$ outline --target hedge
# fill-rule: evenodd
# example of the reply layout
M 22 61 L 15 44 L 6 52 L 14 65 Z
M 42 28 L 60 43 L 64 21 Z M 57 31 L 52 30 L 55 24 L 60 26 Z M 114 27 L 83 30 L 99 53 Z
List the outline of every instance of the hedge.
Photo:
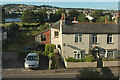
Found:
M 88 56 L 87 54 L 85 58 L 78 59 L 72 58 L 74 57 L 69 57 L 65 59 L 67 62 L 94 62 L 95 61 L 94 57 L 90 54 Z

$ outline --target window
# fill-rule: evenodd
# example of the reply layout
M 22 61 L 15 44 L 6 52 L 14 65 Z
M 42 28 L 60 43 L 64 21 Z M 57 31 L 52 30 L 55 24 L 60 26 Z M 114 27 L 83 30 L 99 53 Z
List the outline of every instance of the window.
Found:
M 57 31 L 55 31 L 54 34 L 55 37 L 58 37 L 59 36 L 59 32 Z
M 83 42 L 82 41 L 82 34 L 76 34 L 75 37 L 75 43 Z
M 114 58 L 114 50 L 105 50 L 104 54 L 105 52 L 105 57 L 108 58 Z
M 112 34 L 108 34 L 107 37 L 107 43 L 112 43 Z
M 46 41 L 46 35 L 41 35 L 41 41 Z
M 97 34 L 93 34 L 92 37 L 92 41 L 93 43 L 97 43 Z
M 114 56 L 114 51 L 110 50 L 112 51 L 107 51 L 107 58 L 113 58 Z
M 74 58 L 76 59 L 80 59 L 84 57 L 85 56 L 83 52 L 85 51 L 74 51 Z

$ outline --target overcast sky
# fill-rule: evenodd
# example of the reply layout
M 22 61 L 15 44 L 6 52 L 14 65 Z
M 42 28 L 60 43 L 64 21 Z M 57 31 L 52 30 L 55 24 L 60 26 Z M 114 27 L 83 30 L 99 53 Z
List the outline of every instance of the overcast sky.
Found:
M 2 2 L 119 2 L 120 0 L 0 0 Z

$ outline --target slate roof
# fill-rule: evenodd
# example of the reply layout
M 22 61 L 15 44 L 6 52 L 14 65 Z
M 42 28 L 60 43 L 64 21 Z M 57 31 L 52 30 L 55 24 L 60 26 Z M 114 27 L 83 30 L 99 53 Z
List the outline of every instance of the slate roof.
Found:
M 51 29 L 52 28 L 59 29 L 60 27 L 60 20 L 56 22 L 52 25 Z
M 119 33 L 120 35 L 120 24 L 119 26 L 115 24 L 92 24 L 88 23 L 86 24 L 76 24 L 64 25 L 62 29 L 63 29 L 63 34 L 77 34 L 81 33 L 88 34 L 95 33 L 99 33 L 101 34 L 104 33 L 102 34 L 107 33 L 113 33 L 118 34 Z

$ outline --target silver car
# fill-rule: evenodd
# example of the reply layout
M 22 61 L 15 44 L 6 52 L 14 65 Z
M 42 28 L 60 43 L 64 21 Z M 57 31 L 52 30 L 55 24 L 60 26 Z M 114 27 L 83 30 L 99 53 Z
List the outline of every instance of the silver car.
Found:
M 39 57 L 38 53 L 28 53 L 28 54 L 25 59 L 25 63 L 24 64 L 25 68 L 32 69 L 37 69 L 39 66 Z

